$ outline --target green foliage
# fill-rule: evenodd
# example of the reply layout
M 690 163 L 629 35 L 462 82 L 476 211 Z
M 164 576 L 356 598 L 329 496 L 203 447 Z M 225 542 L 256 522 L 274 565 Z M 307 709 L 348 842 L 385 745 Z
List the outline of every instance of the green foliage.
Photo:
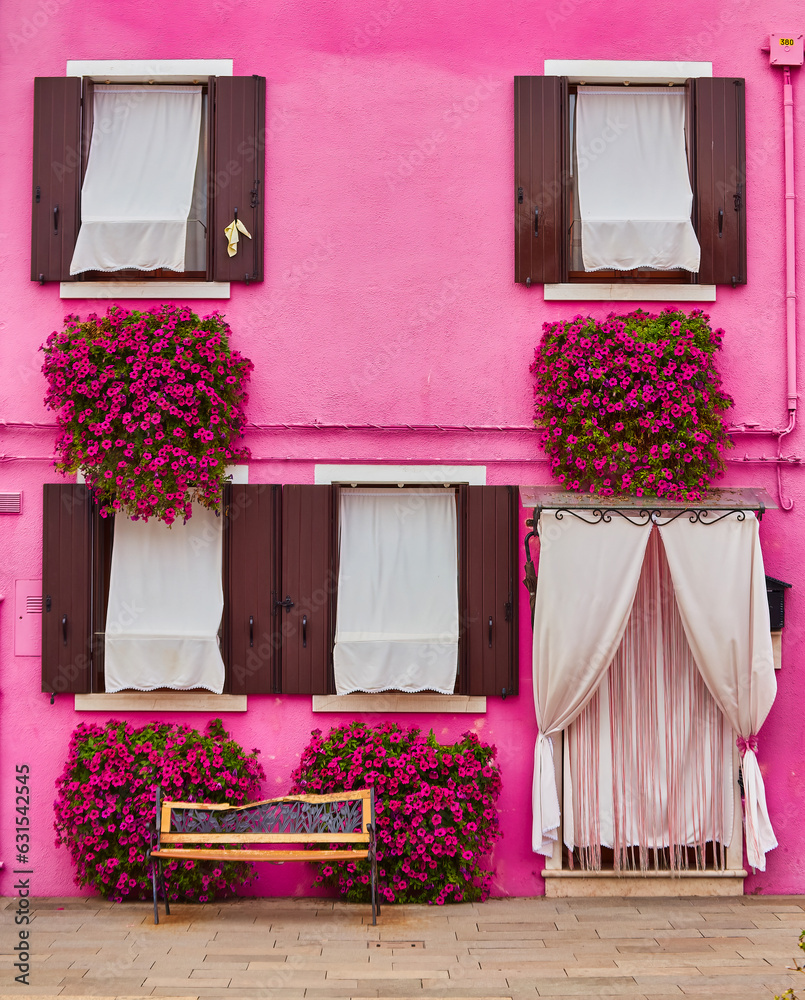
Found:
M 696 309 L 690 315 L 669 309 L 656 316 L 639 310 L 624 316 L 609 315 L 604 322 L 582 316 L 545 325 L 531 370 L 535 378 L 535 422 L 542 427 L 540 442 L 550 461 L 551 473 L 566 489 L 606 497 L 619 494 L 650 495 L 686 501 L 702 500 L 712 480 L 723 474 L 722 450 L 732 446 L 721 415 L 733 402 L 723 391 L 714 355 L 720 348 L 724 331 L 711 329 L 708 317 Z
M 402 729 L 395 723 L 383 723 L 372 726 L 355 722 L 331 729 L 326 738 L 316 729 L 294 776 L 293 793 L 323 793 L 374 787 L 376 804 L 378 881 L 381 901 L 438 904 L 487 899 L 493 874 L 482 865 L 500 835 L 496 803 L 501 786 L 500 771 L 494 760 L 497 748 L 481 742 L 475 733 L 468 732 L 456 743 L 445 747 L 437 742 L 432 731 L 424 738 L 418 728 Z M 369 861 L 320 865 L 316 883 L 332 886 L 349 901 L 369 901 Z
M 92 887 L 111 900 L 148 898 L 151 892 L 150 867 L 145 864 L 155 817 L 155 789 L 160 784 L 163 798 L 239 805 L 259 797 L 261 779 L 265 776 L 255 752 L 247 753 L 229 736 L 219 718 L 210 722 L 204 735 L 186 726 L 151 723 L 139 728 L 113 720 L 103 726 L 81 723 L 73 732 L 64 772 L 56 781 L 58 795 L 55 805 L 56 846 L 66 845 L 76 866 L 75 884 Z M 170 899 L 206 901 L 232 894 L 253 875 L 253 865 L 241 862 L 188 862 L 170 861 L 165 868 Z

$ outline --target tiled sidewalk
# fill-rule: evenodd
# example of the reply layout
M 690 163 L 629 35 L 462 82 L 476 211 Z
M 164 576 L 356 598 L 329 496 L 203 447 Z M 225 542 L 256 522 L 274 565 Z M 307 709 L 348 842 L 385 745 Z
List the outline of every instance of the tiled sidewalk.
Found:
M 315 900 L 241 900 L 223 904 L 176 907 L 154 927 L 150 904 L 107 904 L 94 899 L 36 900 L 30 938 L 32 971 L 29 987 L 15 983 L 12 950 L 17 938 L 10 899 L 2 901 L 2 999 L 6 997 L 159 997 L 330 998 L 369 997 L 420 998 L 586 998 L 669 1000 L 687 995 L 725 1000 L 769 1000 L 790 986 L 805 988 L 805 976 L 788 970 L 800 956 L 796 938 L 805 926 L 805 897 L 755 897 L 732 899 L 601 899 L 579 900 L 512 899 L 446 907 L 385 907 L 376 927 L 372 927 L 368 908 Z

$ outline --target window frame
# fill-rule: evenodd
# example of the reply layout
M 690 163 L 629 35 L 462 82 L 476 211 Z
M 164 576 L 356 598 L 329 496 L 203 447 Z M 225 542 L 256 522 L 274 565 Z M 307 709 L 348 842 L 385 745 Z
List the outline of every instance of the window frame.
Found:
M 82 78 L 82 93 L 87 81 L 93 83 L 158 85 L 163 84 L 201 85 L 207 93 L 209 76 L 234 76 L 234 63 L 232 59 L 208 60 L 67 60 L 65 76 Z M 109 272 L 109 277 L 102 277 L 91 271 L 88 277 L 77 275 L 76 280 L 60 282 L 60 298 L 116 298 L 120 297 L 159 298 L 178 296 L 217 299 L 229 299 L 231 292 L 229 282 L 217 282 L 207 279 L 207 275 L 194 277 L 126 277 L 120 272 Z M 91 124 L 91 115 L 84 115 L 82 122 L 81 184 L 83 184 L 88 159 L 91 134 L 87 135 L 87 126 Z M 213 143 L 209 128 L 211 118 L 208 93 L 207 121 L 208 125 L 208 144 Z M 210 217 L 211 206 L 208 201 L 207 229 L 211 230 Z M 200 287 L 204 287 L 204 294 L 195 294 Z M 209 252 L 207 272 L 211 271 Z M 210 153 L 208 148 L 208 166 L 210 163 Z
M 585 301 L 716 301 L 716 285 L 699 283 L 697 279 L 663 282 L 656 277 L 659 272 L 629 281 L 618 281 L 605 274 L 595 279 L 593 272 L 587 280 L 576 276 L 569 280 L 570 231 L 562 235 L 568 260 L 568 280 L 543 283 L 544 300 Z M 689 80 L 713 75 L 712 62 L 613 60 L 579 60 L 545 59 L 543 72 L 545 77 L 557 77 L 565 79 L 568 85 L 576 86 L 580 84 L 601 85 L 623 84 L 627 81 L 634 86 L 684 84 Z M 569 143 L 569 105 L 561 111 L 564 121 L 562 141 Z M 561 198 L 568 199 L 567 185 L 563 185 Z M 694 195 L 694 215 L 696 201 L 695 182 L 693 177 Z
M 32 215 L 32 281 L 59 282 L 61 299 L 111 298 L 116 299 L 229 299 L 232 283 L 259 283 L 264 280 L 265 198 L 265 76 L 234 76 L 232 60 L 68 60 L 66 76 L 34 79 L 34 121 Z M 188 279 L 187 275 L 143 277 L 138 271 L 134 280 L 122 279 L 120 272 L 110 272 L 97 279 L 68 273 L 80 221 L 79 212 L 82 162 L 87 160 L 87 140 L 82 138 L 82 90 L 91 90 L 87 83 L 194 84 L 208 87 L 208 233 L 205 276 Z M 254 239 L 243 241 L 244 252 L 229 258 L 222 229 L 230 223 L 237 206 Z

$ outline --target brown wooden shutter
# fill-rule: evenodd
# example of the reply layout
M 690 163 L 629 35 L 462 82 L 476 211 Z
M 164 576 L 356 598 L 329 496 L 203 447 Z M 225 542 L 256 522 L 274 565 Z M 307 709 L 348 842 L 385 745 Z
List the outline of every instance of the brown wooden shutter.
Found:
M 33 154 L 31 279 L 35 281 L 72 281 L 69 271 L 75 245 L 80 218 L 79 211 L 81 158 L 81 79 L 77 77 L 40 78 L 34 80 L 34 129 Z
M 569 109 L 567 79 L 558 77 L 515 77 L 514 107 L 515 115 L 515 282 L 524 284 L 561 282 L 567 279 L 567 230 L 565 206 L 566 199 L 568 146 L 567 125 Z
M 212 109 L 210 189 L 212 273 L 215 281 L 262 281 L 265 201 L 265 102 L 266 82 L 264 77 L 218 77 L 210 79 L 210 99 Z M 229 258 L 224 230 L 234 220 L 236 209 L 238 219 L 242 221 L 252 238 L 240 235 L 237 254 Z
M 279 600 L 292 602 L 290 609 L 276 607 L 275 627 L 282 636 L 281 691 L 286 694 L 326 694 L 332 692 L 332 659 L 336 579 L 335 544 L 337 488 L 327 485 L 285 485 L 282 492 L 282 573 Z
M 227 664 L 228 689 L 231 694 L 273 693 L 279 690 L 280 638 L 273 603 L 279 583 L 279 533 L 281 510 L 281 487 L 274 485 L 233 484 L 225 490 L 224 574 L 225 578 L 224 651 Z
M 91 633 L 90 597 L 91 593 L 91 532 L 92 506 L 87 488 L 82 485 L 45 484 L 44 489 L 43 528 L 43 570 L 42 691 L 52 693 L 85 693 L 90 691 L 91 659 L 90 655 Z
M 461 521 L 462 583 L 465 594 L 461 638 L 459 690 L 470 695 L 516 695 L 518 690 L 518 590 L 516 583 L 518 548 L 518 489 L 513 486 L 469 486 L 462 489 L 463 507 Z
M 746 261 L 746 215 L 745 86 L 744 79 L 703 77 L 690 81 L 693 98 L 694 126 L 694 167 L 697 227 L 701 249 L 700 284 L 745 284 L 747 280 Z

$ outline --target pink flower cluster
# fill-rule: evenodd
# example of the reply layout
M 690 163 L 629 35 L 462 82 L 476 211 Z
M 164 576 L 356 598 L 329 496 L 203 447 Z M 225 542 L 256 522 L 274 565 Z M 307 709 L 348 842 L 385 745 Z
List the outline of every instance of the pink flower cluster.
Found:
M 67 473 L 81 470 L 104 516 L 120 510 L 135 518 L 157 517 L 170 524 L 178 517 L 189 518 L 193 499 L 210 508 L 219 505 L 227 465 L 246 459 L 248 451 L 236 445 L 244 425 L 245 385 L 253 364 L 228 346 L 230 329 L 218 312 L 201 319 L 185 306 L 159 305 L 146 312 L 131 312 L 115 304 L 103 319 L 92 313 L 84 322 L 77 316 L 66 316 L 64 330 L 52 333 L 42 349 L 46 353 L 43 368 L 49 387 L 45 399 L 47 407 L 60 410 L 57 468 Z
M 546 324 L 531 369 L 535 377 L 535 422 L 542 427 L 540 442 L 549 458 L 552 475 L 567 489 L 606 497 L 618 494 L 645 495 L 688 502 L 703 499 L 712 480 L 723 473 L 722 449 L 732 446 L 721 416 L 733 403 L 723 391 L 713 355 L 721 346 L 723 331 L 710 329 L 708 316 L 695 309 L 690 315 L 668 309 L 658 316 L 639 311 L 623 316 L 610 315 L 603 323 L 587 316 Z
M 355 722 L 332 729 L 326 738 L 316 729 L 293 777 L 293 793 L 323 793 L 370 787 L 375 789 L 378 846 L 377 855 L 380 900 L 438 904 L 487 899 L 493 874 L 481 865 L 500 835 L 496 803 L 501 787 L 500 771 L 494 760 L 497 748 L 480 742 L 475 732 L 465 733 L 460 742 L 446 747 L 436 742 L 433 732 L 423 738 L 418 728 L 402 729 L 396 724 L 387 722 L 372 726 Z M 316 882 L 331 885 L 349 901 L 369 901 L 369 862 L 321 866 Z
M 56 846 L 66 845 L 76 867 L 75 884 L 94 887 L 103 896 L 116 901 L 151 897 L 151 875 L 146 860 L 155 818 L 155 785 L 161 785 L 163 798 L 240 804 L 258 798 L 264 772 L 254 750 L 250 755 L 229 738 L 220 720 L 212 721 L 204 735 L 185 726 L 150 723 L 138 730 L 128 724 L 110 720 L 105 726 L 81 724 L 73 731 L 65 770 L 56 782 L 58 796 L 55 803 Z M 253 866 L 242 862 L 170 861 L 165 867 L 169 898 L 203 902 L 234 893 L 252 877 Z

